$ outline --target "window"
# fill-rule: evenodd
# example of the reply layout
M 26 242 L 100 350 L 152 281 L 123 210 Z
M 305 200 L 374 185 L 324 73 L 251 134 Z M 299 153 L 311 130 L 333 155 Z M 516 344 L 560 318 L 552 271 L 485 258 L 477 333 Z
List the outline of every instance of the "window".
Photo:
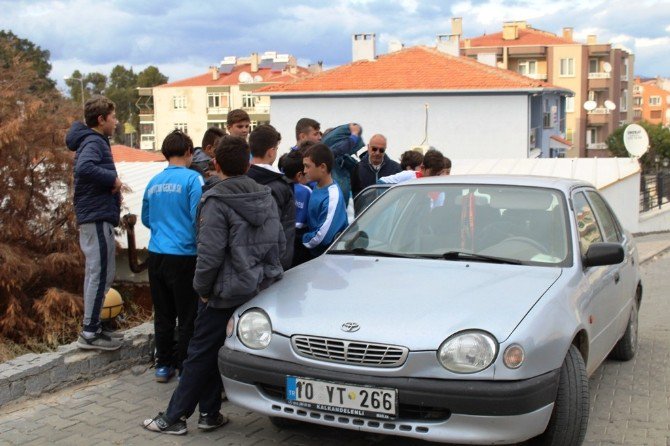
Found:
M 592 58 L 590 59 L 589 60 L 589 73 L 598 73 L 599 71 L 599 63 L 598 59 Z
M 586 136 L 587 140 L 587 145 L 597 144 L 597 129 L 595 128 L 587 128 Z
M 588 100 L 591 101 L 595 101 L 596 99 L 596 92 L 593 90 L 589 90 L 588 93 Z
M 627 90 L 623 90 L 621 93 L 620 102 L 620 110 L 623 111 L 627 111 L 627 104 L 628 96 L 628 92 Z
M 534 60 L 527 60 L 525 61 L 519 62 L 518 71 L 520 74 L 525 75 L 535 75 L 537 72 L 537 62 Z
M 226 122 L 227 121 L 208 121 L 207 124 L 207 128 L 214 127 L 218 128 L 223 129 L 225 130 Z
M 188 134 L 188 130 L 187 123 L 175 123 L 174 125 L 174 129 L 177 130 L 179 130 L 187 134 Z
M 634 119 L 640 119 L 642 116 L 642 110 L 640 109 L 635 109 L 634 112 Z
M 220 93 L 208 93 L 208 109 L 228 108 L 228 95 Z
M 546 128 L 552 128 L 551 115 L 549 101 L 550 100 L 546 99 L 544 100 L 543 117 L 543 127 Z
M 182 95 L 178 96 L 173 96 L 173 108 L 176 109 L 185 109 L 187 108 L 187 104 L 186 97 Z
M 650 119 L 661 119 L 662 117 L 662 111 L 660 110 L 653 110 L 651 111 L 650 112 Z
M 140 122 L 140 134 L 145 135 L 153 135 L 154 133 L 154 123 L 146 123 Z
M 650 96 L 649 100 L 649 104 L 653 106 L 656 106 L 661 105 L 661 97 L 659 96 Z
M 256 96 L 255 96 L 250 93 L 244 93 L 242 97 L 242 107 L 245 108 L 254 108 L 256 103 Z
M 574 59 L 572 58 L 562 58 L 564 59 L 560 59 L 560 76 L 573 76 L 575 75 L 574 70 Z
M 641 97 L 634 97 L 634 105 L 637 106 L 642 106 L 643 98 Z
M 592 209 L 585 197 L 583 193 L 576 193 L 573 198 L 578 229 L 580 250 L 582 255 L 585 255 L 588 249 L 592 243 L 602 242 L 602 236 Z
M 566 107 L 566 112 L 574 112 L 574 100 L 575 100 L 574 96 L 572 97 L 566 97 L 566 103 L 565 101 Z
M 602 197 L 594 191 L 587 191 L 586 194 L 600 223 L 600 226 L 603 232 L 604 236 L 606 242 L 622 242 L 622 237 L 619 228 L 608 206 Z

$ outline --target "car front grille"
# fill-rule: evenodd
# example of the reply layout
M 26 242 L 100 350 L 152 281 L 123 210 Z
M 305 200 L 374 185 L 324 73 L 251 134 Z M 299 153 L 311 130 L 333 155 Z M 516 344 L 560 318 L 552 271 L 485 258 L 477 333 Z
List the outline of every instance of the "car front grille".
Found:
M 323 361 L 370 367 L 398 367 L 404 363 L 408 354 L 408 348 L 399 346 L 361 342 L 301 335 L 294 335 L 291 340 L 294 351 L 302 356 Z

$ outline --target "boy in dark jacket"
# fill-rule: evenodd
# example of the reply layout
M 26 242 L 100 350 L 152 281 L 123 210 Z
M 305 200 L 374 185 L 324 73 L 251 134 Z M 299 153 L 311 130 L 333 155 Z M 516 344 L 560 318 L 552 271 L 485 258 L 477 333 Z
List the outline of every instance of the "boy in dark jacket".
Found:
M 272 190 L 272 195 L 278 207 L 279 217 L 283 227 L 287 246 L 282 262 L 283 270 L 288 270 L 292 264 L 294 250 L 295 228 L 296 210 L 292 188 L 289 179 L 274 167 L 281 136 L 272 125 L 260 125 L 253 130 L 249 136 L 249 145 L 252 157 L 250 168 L 246 174 L 260 184 L 268 186 Z
M 217 363 L 217 353 L 225 341 L 227 323 L 236 308 L 282 277 L 283 271 L 280 260 L 286 247 L 284 232 L 280 222 L 275 202 L 268 187 L 259 184 L 245 175 L 249 165 L 249 148 L 244 139 L 225 135 L 221 140 L 215 152 L 217 174 L 223 179 L 203 195 L 198 213 L 197 262 L 193 286 L 200 297 L 199 310 L 179 384 L 172 395 L 167 411 L 143 422 L 145 429 L 165 434 L 182 435 L 187 432 L 186 420 L 199 404 L 200 414 L 197 427 L 204 430 L 213 430 L 227 423 L 227 418 L 220 413 L 222 385 Z
M 74 163 L 74 205 L 80 233 L 80 246 L 86 258 L 84 287 L 83 291 L 84 303 L 84 316 L 83 329 L 78 338 L 78 347 L 84 349 L 115 350 L 121 346 L 121 342 L 115 334 L 102 329 L 100 318 L 100 312 L 106 294 L 110 287 L 115 275 L 115 241 L 114 228 L 119 224 L 121 196 L 120 191 L 122 184 L 116 171 L 108 138 L 113 135 L 117 122 L 113 102 L 102 96 L 95 96 L 86 102 L 84 111 L 86 125 L 80 122 L 74 122 L 66 137 L 66 144 L 69 149 L 76 152 Z

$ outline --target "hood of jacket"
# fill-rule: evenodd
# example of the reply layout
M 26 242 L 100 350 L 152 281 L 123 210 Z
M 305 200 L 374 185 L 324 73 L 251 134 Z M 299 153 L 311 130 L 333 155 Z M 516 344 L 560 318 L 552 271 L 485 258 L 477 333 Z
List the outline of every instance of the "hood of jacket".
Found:
M 276 206 L 272 197 L 270 188 L 262 185 L 245 175 L 241 175 L 221 180 L 205 193 L 202 198 L 203 202 L 208 199 L 214 199 L 219 200 L 247 221 L 251 225 L 256 227 L 260 226 L 271 216 L 267 210 Z
M 269 183 L 278 179 L 283 179 L 284 175 L 281 173 L 275 172 L 265 168 L 254 165 L 251 165 L 247 174 L 250 177 L 259 183 L 265 185 Z
M 107 144 L 109 145 L 109 141 L 106 137 L 90 128 L 80 121 L 77 121 L 73 123 L 66 136 L 66 146 L 72 151 L 76 151 L 79 149 L 86 138 L 91 136 L 98 137 Z

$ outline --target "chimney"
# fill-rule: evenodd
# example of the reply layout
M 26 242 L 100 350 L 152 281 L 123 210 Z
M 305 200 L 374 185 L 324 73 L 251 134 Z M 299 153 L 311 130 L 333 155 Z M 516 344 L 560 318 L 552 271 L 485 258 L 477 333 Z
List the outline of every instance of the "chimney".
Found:
M 452 28 L 451 33 L 454 35 L 462 36 L 462 18 L 460 17 L 455 17 L 451 19 L 451 26 Z
M 317 61 L 317 63 L 308 65 L 308 71 L 312 74 L 316 74 L 322 72 L 323 68 L 323 61 Z
M 259 57 L 258 53 L 252 53 L 250 59 L 250 70 L 253 74 L 254 73 L 258 72 L 259 58 Z
M 441 34 L 436 36 L 437 43 L 437 47 L 438 51 L 457 57 L 460 55 L 460 36 L 453 34 Z
M 214 66 L 210 66 L 210 72 L 212 76 L 212 80 L 216 81 L 217 80 L 219 79 L 219 71 L 218 67 Z
M 596 45 L 597 43 L 597 36 L 595 35 L 588 35 L 587 38 L 587 45 Z
M 403 49 L 404 48 L 404 44 L 398 40 L 397 39 L 393 39 L 388 42 L 388 53 L 391 53 L 399 51 Z
M 573 41 L 573 28 L 571 27 L 564 27 L 562 31 L 562 35 L 564 39 L 568 40 Z
M 470 40 L 469 38 L 464 40 L 464 48 L 471 48 L 471 38 Z
M 362 60 L 374 61 L 376 52 L 375 43 L 375 33 L 362 33 L 352 35 L 352 61 L 354 62 Z
M 503 40 L 516 40 L 518 37 L 518 29 L 517 25 L 513 22 L 507 22 L 503 24 Z

